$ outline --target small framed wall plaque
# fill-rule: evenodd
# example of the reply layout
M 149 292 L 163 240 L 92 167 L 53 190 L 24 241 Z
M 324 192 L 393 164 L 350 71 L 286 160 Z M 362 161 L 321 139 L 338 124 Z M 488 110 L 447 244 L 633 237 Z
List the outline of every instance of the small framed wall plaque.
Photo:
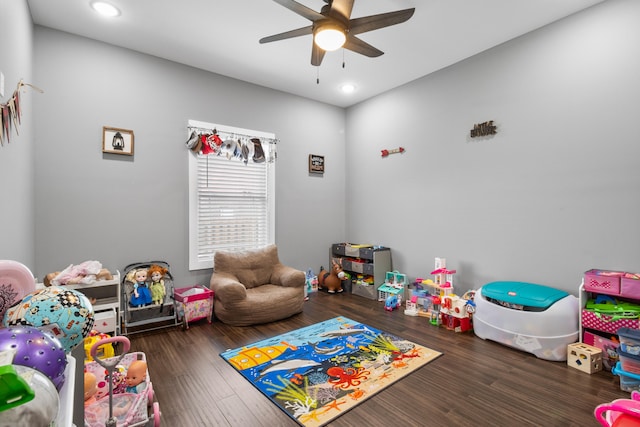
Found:
M 134 153 L 134 134 L 132 130 L 109 127 L 103 127 L 103 131 L 102 152 L 105 153 L 127 155 L 132 156 Z
M 325 161 L 323 156 L 311 154 L 309 156 L 309 173 L 319 174 L 323 174 L 324 172 Z

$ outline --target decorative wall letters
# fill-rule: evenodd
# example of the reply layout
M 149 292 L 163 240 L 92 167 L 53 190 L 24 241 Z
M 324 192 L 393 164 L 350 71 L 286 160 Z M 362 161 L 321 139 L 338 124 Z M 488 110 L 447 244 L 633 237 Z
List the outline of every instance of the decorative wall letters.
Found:
M 478 124 L 475 124 L 473 128 L 470 132 L 470 136 L 471 138 L 483 136 L 494 135 L 497 133 L 497 127 L 493 124 L 493 120 Z

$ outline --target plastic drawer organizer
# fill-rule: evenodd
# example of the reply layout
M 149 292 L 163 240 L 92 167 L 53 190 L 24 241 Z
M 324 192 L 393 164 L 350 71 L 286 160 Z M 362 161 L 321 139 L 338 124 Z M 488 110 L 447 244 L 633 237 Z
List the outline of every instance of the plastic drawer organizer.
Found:
M 540 285 L 522 282 L 505 282 L 488 283 L 479 289 L 474 300 L 476 304 L 476 310 L 473 321 L 475 334 L 482 339 L 489 339 L 514 348 L 534 354 L 538 358 L 555 361 L 567 361 L 567 345 L 578 341 L 579 331 L 578 317 L 579 303 L 576 297 L 560 290 Z

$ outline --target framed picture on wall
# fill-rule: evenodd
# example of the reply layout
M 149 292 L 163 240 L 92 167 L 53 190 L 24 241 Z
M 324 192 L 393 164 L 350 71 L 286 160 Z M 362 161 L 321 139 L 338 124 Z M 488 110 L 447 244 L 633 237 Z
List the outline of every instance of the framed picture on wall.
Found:
M 105 153 L 127 155 L 132 156 L 134 153 L 134 134 L 132 130 L 109 127 L 104 126 L 103 131 L 102 152 Z
M 324 156 L 309 154 L 309 173 L 319 174 L 323 174 L 324 172 Z

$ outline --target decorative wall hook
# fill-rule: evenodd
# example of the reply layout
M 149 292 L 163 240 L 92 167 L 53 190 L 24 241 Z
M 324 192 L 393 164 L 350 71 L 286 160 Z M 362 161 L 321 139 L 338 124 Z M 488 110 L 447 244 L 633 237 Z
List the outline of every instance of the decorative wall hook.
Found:
M 382 157 L 386 157 L 390 154 L 398 153 L 402 153 L 406 150 L 402 147 L 398 147 L 390 150 L 383 149 L 385 150 L 381 150 L 382 154 L 381 153 Z

